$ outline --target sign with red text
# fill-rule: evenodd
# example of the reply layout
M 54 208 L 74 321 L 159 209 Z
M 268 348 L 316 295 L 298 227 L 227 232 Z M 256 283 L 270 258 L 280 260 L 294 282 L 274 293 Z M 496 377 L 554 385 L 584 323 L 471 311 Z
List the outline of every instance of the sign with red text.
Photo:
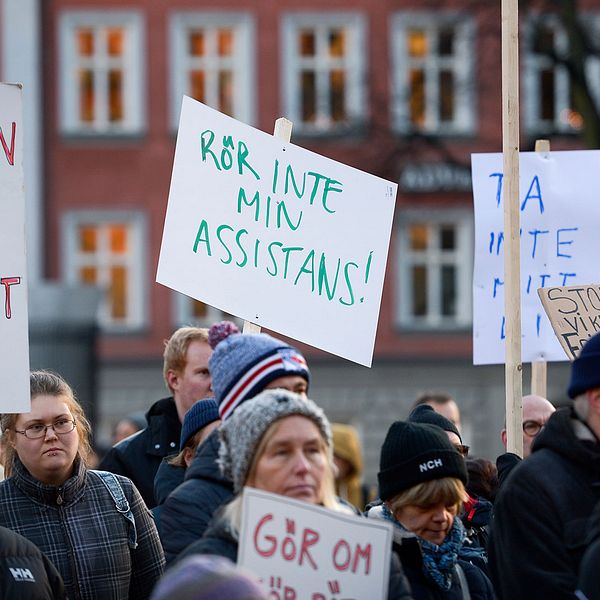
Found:
M 367 366 L 371 366 L 395 203 L 397 185 L 316 154 L 237 121 L 190 98 L 184 96 L 156 281 L 232 315 Z
M 390 523 L 332 511 L 319 506 L 246 487 L 243 492 L 241 527 L 237 563 L 257 575 L 272 598 L 291 600 L 384 600 L 387 596 L 393 527 Z
M 543 288 L 537 289 L 540 299 L 558 340 L 569 359 L 574 360 L 588 339 L 600 331 L 600 284 L 595 284 Z
M 22 88 L 19 84 L 1 84 L 0 85 L 0 296 L 0 386 L 0 412 L 30 412 L 29 378 L 29 359 L 25 231 L 25 210 L 23 160 Z
M 600 236 L 597 231 L 600 220 L 600 204 L 597 198 L 600 185 L 600 151 L 562 151 L 543 153 L 530 152 L 520 153 L 519 207 L 520 211 L 521 268 L 522 362 L 566 360 L 563 352 L 537 294 L 538 288 L 551 288 L 584 284 L 598 279 L 598 268 L 594 257 L 600 255 Z M 475 253 L 473 287 L 473 364 L 503 364 L 505 360 L 503 173 L 503 154 L 473 154 L 472 159 L 473 188 L 475 215 Z

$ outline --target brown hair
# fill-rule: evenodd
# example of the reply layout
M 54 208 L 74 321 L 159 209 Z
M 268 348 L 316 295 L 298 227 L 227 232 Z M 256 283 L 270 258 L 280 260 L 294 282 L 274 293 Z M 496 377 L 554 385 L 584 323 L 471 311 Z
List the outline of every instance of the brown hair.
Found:
M 406 506 L 417 506 L 425 508 L 431 507 L 441 503 L 447 506 L 455 506 L 457 514 L 460 510 L 463 502 L 467 501 L 467 496 L 465 488 L 461 480 L 453 477 L 446 477 L 428 481 L 416 485 L 402 492 L 391 499 L 387 503 L 393 515 L 396 515 L 397 511 Z
M 209 329 L 187 326 L 178 329 L 173 333 L 169 339 L 164 342 L 165 346 L 163 354 L 163 377 L 166 385 L 170 392 L 173 392 L 168 382 L 168 372 L 173 371 L 177 373 L 182 373 L 186 365 L 186 356 L 189 345 L 194 341 L 198 341 L 208 343 L 208 335 Z
M 86 466 L 92 453 L 90 441 L 91 427 L 82 407 L 76 399 L 73 390 L 65 380 L 57 374 L 49 371 L 31 371 L 30 376 L 30 396 L 31 400 L 40 395 L 49 395 L 63 398 L 72 414 L 75 421 L 75 428 L 79 436 L 78 455 Z M 18 416 L 24 413 L 5 413 L 0 416 L 0 425 L 5 442 L 3 446 L 4 475 L 8 477 L 12 474 L 15 458 L 17 454 L 11 443 L 14 439 L 14 429 Z

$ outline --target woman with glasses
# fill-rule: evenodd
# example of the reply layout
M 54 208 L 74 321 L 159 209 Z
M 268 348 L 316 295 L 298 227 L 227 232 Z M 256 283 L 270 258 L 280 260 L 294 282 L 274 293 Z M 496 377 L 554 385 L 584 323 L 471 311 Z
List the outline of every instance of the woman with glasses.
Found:
M 30 373 L 31 408 L 29 413 L 3 414 L 0 420 L 4 443 L 4 463 L 6 479 L 0 483 L 0 524 L 18 532 L 38 546 L 56 566 L 64 581 L 68 599 L 147 599 L 164 568 L 164 557 L 154 522 L 137 489 L 127 478 L 89 470 L 86 463 L 90 453 L 90 426 L 69 385 L 58 375 L 43 370 Z

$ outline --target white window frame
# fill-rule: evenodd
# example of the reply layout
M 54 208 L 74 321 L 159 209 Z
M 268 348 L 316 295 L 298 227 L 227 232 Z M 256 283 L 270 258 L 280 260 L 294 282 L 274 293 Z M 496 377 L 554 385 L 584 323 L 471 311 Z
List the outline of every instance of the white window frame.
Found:
M 80 225 L 87 224 L 99 226 L 118 223 L 128 226 L 128 239 L 131 250 L 129 254 L 123 257 L 122 263 L 128 268 L 127 318 L 122 321 L 111 320 L 108 304 L 103 296 L 98 311 L 98 321 L 102 330 L 109 333 L 121 333 L 139 330 L 147 324 L 147 299 L 148 295 L 146 258 L 148 246 L 146 216 L 141 211 L 128 211 L 74 210 L 64 214 L 62 220 L 63 245 L 62 264 L 64 277 L 67 282 L 73 284 L 81 284 L 78 274 L 79 267 L 89 263 L 79 256 L 77 231 Z M 108 263 L 102 263 L 102 257 L 109 254 L 107 249 L 100 247 L 100 269 Z M 103 278 L 101 274 L 98 288 L 102 289 Z
M 217 308 L 207 305 L 207 315 L 203 318 L 198 318 L 193 316 L 191 309 L 194 300 L 184 294 L 174 291 L 172 295 L 173 319 L 175 327 L 188 326 L 205 327 L 209 327 L 215 323 L 224 320 L 228 320 L 236 323 L 241 330 L 243 326 L 243 320 L 232 316 Z
M 233 118 L 252 125 L 256 122 L 255 61 L 256 50 L 255 35 L 255 23 L 252 14 L 241 12 L 187 11 L 172 13 L 169 22 L 169 51 L 170 57 L 169 84 L 170 92 L 169 119 L 172 129 L 177 129 L 183 96 L 190 95 L 187 78 L 190 63 L 197 60 L 188 56 L 186 46 L 188 30 L 204 28 L 211 39 L 218 28 L 232 28 L 235 37 L 234 52 L 232 58 L 226 58 L 210 55 L 198 62 L 204 63 L 208 79 L 206 104 L 214 108 L 218 108 L 217 89 L 213 81 L 218 68 L 224 64 L 230 66 L 234 75 Z
M 473 18 L 461 13 L 441 11 L 403 11 L 392 14 L 390 25 L 390 32 L 392 59 L 392 128 L 398 133 L 409 133 L 415 131 L 432 135 L 474 135 L 476 126 L 476 86 L 474 65 L 475 47 L 475 26 Z M 410 68 L 413 64 L 407 53 L 407 34 L 410 29 L 417 27 L 426 31 L 432 39 L 441 26 L 453 26 L 455 32 L 453 57 L 441 59 L 436 55 L 430 55 L 424 59 L 412 59 L 426 70 L 426 93 L 425 124 L 423 128 L 415 128 L 410 121 L 409 99 L 407 93 Z M 439 90 L 437 74 L 442 66 L 451 66 L 455 78 L 454 117 L 453 121 L 444 123 L 439 120 Z
M 348 131 L 364 125 L 366 118 L 367 102 L 366 43 L 367 27 L 365 17 L 357 12 L 341 12 L 290 12 L 283 15 L 281 26 L 281 36 L 283 52 L 283 59 L 281 63 L 281 76 L 284 113 L 294 124 L 294 134 L 328 134 Z M 303 29 L 314 29 L 317 33 L 317 56 L 316 60 L 317 82 L 316 123 L 302 122 L 300 96 L 298 89 L 298 74 L 304 65 L 312 67 L 315 59 L 304 59 L 297 54 L 297 33 Z M 332 66 L 345 68 L 346 76 L 346 108 L 348 119 L 343 123 L 332 122 L 326 110 L 328 85 L 327 76 Z M 345 29 L 348 36 L 346 47 L 347 52 L 343 59 L 324 58 L 321 51 L 320 32 L 332 27 Z
M 435 209 L 427 210 L 407 209 L 399 214 L 396 244 L 396 324 L 403 329 L 425 330 L 436 329 L 454 330 L 467 328 L 472 322 L 473 227 L 473 217 L 470 211 L 455 209 Z M 409 226 L 417 223 L 431 225 L 435 227 L 450 224 L 455 225 L 456 249 L 452 252 L 429 247 L 425 252 L 413 251 L 410 247 Z M 441 314 L 440 297 L 440 267 L 447 264 L 455 266 L 457 273 L 457 290 L 456 305 L 457 311 L 455 316 L 445 316 Z M 415 316 L 412 312 L 412 283 L 411 268 L 418 263 L 427 265 L 428 313 L 424 316 Z
M 103 11 L 97 10 L 69 10 L 59 13 L 59 112 L 60 127 L 63 134 L 104 136 L 117 135 L 134 135 L 143 133 L 146 121 L 146 107 L 144 21 L 141 12 L 112 9 Z M 108 97 L 105 78 L 98 78 L 99 88 L 95 97 L 96 120 L 92 123 L 80 121 L 77 70 L 79 65 L 75 32 L 79 28 L 101 29 L 105 27 L 122 27 L 126 32 L 122 64 L 123 68 L 123 87 L 124 117 L 122 121 L 111 123 L 108 118 Z M 101 55 L 91 59 L 95 69 L 102 71 L 107 68 L 109 59 Z
M 569 122 L 568 113 L 572 107 L 570 105 L 570 77 L 565 67 L 560 65 L 553 65 L 552 58 L 539 54 L 535 54 L 533 50 L 535 30 L 541 24 L 553 29 L 555 36 L 555 50 L 559 55 L 569 53 L 569 41 L 565 31 L 557 15 L 546 14 L 533 16 L 526 21 L 524 29 L 524 92 L 525 123 L 528 132 L 535 134 L 550 134 L 554 133 L 571 134 L 577 133 L 578 129 Z M 549 67 L 553 67 L 555 75 L 554 88 L 554 95 L 555 113 L 552 121 L 543 120 L 539 114 L 540 92 L 538 72 Z M 585 67 L 587 79 L 596 102 L 600 103 L 600 59 L 593 57 L 589 57 Z M 585 13 L 580 18 L 596 33 L 592 35 L 600 36 L 600 13 Z

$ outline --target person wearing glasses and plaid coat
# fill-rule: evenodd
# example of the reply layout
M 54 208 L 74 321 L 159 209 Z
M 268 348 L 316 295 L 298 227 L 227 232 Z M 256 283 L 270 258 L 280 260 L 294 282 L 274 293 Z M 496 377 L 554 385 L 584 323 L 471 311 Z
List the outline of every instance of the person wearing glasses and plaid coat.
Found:
M 164 568 L 164 556 L 153 519 L 137 489 L 128 478 L 87 469 L 86 462 L 90 452 L 90 426 L 69 385 L 58 375 L 43 371 L 35 371 L 30 374 L 31 409 L 29 413 L 3 414 L 0 421 L 4 439 L 3 456 L 6 479 L 0 483 L 0 524 L 19 533 L 39 547 L 54 564 L 63 578 L 68 598 L 80 600 L 137 600 L 148 599 Z

